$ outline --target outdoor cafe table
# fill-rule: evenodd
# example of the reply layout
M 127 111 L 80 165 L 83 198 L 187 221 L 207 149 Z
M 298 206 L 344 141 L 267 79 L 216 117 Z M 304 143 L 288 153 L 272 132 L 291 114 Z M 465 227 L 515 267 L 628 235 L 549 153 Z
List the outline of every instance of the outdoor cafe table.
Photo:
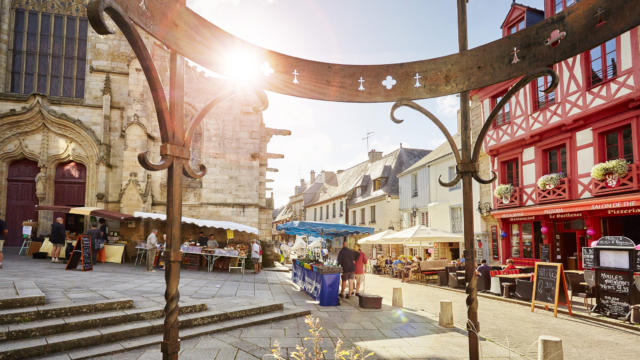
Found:
M 522 274 L 509 274 L 497 275 L 498 278 L 507 279 L 514 279 L 512 280 L 519 279 L 528 279 L 530 280 L 533 274 L 534 273 L 526 273 L 524 274 L 520 273 Z
M 322 273 L 307 269 L 301 266 L 297 261 L 293 263 L 292 270 L 292 281 L 308 294 L 322 306 L 338 306 L 338 296 L 341 273 Z

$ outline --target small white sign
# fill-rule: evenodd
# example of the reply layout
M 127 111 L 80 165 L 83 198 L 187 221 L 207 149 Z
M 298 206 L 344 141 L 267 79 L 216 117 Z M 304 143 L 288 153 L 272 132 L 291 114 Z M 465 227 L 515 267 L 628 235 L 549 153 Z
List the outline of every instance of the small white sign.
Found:
M 27 236 L 31 236 L 32 232 L 32 226 L 23 226 L 22 230 L 22 234 Z

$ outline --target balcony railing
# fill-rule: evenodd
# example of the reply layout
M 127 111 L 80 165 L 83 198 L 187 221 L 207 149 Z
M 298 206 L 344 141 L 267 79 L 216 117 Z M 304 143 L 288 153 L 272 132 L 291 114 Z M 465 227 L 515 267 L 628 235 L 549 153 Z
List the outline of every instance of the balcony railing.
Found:
M 629 171 L 624 177 L 618 177 L 617 182 L 615 179 L 603 180 L 593 180 L 593 188 L 592 186 L 594 196 L 600 196 L 631 191 L 638 190 L 638 174 L 639 172 L 637 164 L 629 164 Z
M 567 178 L 562 178 L 556 186 L 550 189 L 546 189 L 542 190 L 536 185 L 536 199 L 537 203 L 544 203 L 560 201 L 569 200 L 569 182 Z
M 509 198 L 494 198 L 495 204 L 495 208 L 499 209 L 502 208 L 508 208 L 520 206 L 521 194 L 521 187 L 514 187 L 513 192 Z

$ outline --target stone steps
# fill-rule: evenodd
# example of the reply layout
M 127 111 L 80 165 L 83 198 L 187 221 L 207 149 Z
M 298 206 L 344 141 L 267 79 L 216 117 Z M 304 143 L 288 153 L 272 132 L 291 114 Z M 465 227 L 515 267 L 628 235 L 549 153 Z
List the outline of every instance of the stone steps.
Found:
M 4 281 L 0 282 L 0 310 L 27 307 L 37 306 L 45 304 L 45 296 L 44 294 L 33 281 L 20 280 L 22 281 Z
M 52 318 L 22 323 L 14 323 L 4 326 L 0 326 L 0 341 L 10 341 L 33 337 L 38 337 L 73 331 L 126 323 L 130 322 L 162 318 L 164 315 L 163 307 L 157 306 L 155 307 L 137 309 L 129 308 L 121 310 L 106 311 L 62 318 Z M 202 303 L 200 304 L 180 304 L 180 314 L 186 314 L 203 311 L 207 310 L 207 305 Z
M 69 331 L 42 336 L 37 336 L 19 340 L 5 341 L 0 343 L 0 359 L 23 359 L 63 352 L 69 352 L 68 358 L 82 358 L 96 355 L 83 355 L 100 350 L 113 352 L 122 351 L 159 342 L 154 340 L 150 344 L 151 338 L 160 340 L 163 329 L 164 318 L 135 321 L 81 330 Z M 289 309 L 284 309 L 282 303 L 268 302 L 260 304 L 237 305 L 225 310 L 209 310 L 184 314 L 179 316 L 179 322 L 181 329 L 181 336 L 186 338 L 203 334 L 234 329 L 240 327 L 304 315 L 309 311 L 300 311 Z
M 83 302 L 78 302 L 70 304 L 52 304 L 15 309 L 0 310 L 0 324 L 21 323 L 32 321 L 51 319 L 84 314 L 92 314 L 97 312 L 106 311 L 128 309 L 133 308 L 133 299 L 124 298 L 122 299 L 98 300 Z
M 283 320 L 304 316 L 309 314 L 310 310 L 301 310 L 288 307 L 285 307 L 280 310 L 233 319 L 194 327 L 180 329 L 180 339 L 186 339 L 203 335 L 221 332 Z M 47 355 L 36 359 L 76 360 L 83 359 L 89 359 L 95 357 L 114 354 L 152 345 L 159 345 L 162 341 L 162 333 L 160 331 L 155 334 L 143 336 L 128 340 L 114 341 L 97 346 L 93 346 L 80 349 L 74 349 L 67 352 L 61 352 Z M 269 354 L 269 349 L 265 349 L 265 355 Z M 158 358 L 161 357 L 160 349 L 158 349 Z

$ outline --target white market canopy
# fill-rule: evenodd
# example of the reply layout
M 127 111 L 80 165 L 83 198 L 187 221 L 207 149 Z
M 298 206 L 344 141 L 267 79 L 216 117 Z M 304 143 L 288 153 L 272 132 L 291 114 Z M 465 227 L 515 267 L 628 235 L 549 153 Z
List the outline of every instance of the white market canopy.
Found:
M 384 236 L 379 243 L 388 244 L 420 245 L 425 242 L 427 243 L 442 242 L 460 242 L 464 241 L 463 234 L 455 234 L 430 228 L 423 225 L 416 225 L 416 226 Z
M 193 224 L 200 227 L 207 227 L 238 231 L 255 234 L 258 235 L 258 229 L 253 227 L 229 221 L 220 221 L 203 219 L 199 219 L 182 216 L 182 223 Z M 164 221 L 166 220 L 166 214 L 142 212 L 134 212 L 134 217 Z
M 392 230 L 388 230 L 382 231 L 358 240 L 358 244 L 367 244 L 371 245 L 378 244 L 382 244 L 381 240 L 385 236 L 396 233 L 396 231 Z M 388 244 L 390 243 L 386 243 L 384 244 Z

